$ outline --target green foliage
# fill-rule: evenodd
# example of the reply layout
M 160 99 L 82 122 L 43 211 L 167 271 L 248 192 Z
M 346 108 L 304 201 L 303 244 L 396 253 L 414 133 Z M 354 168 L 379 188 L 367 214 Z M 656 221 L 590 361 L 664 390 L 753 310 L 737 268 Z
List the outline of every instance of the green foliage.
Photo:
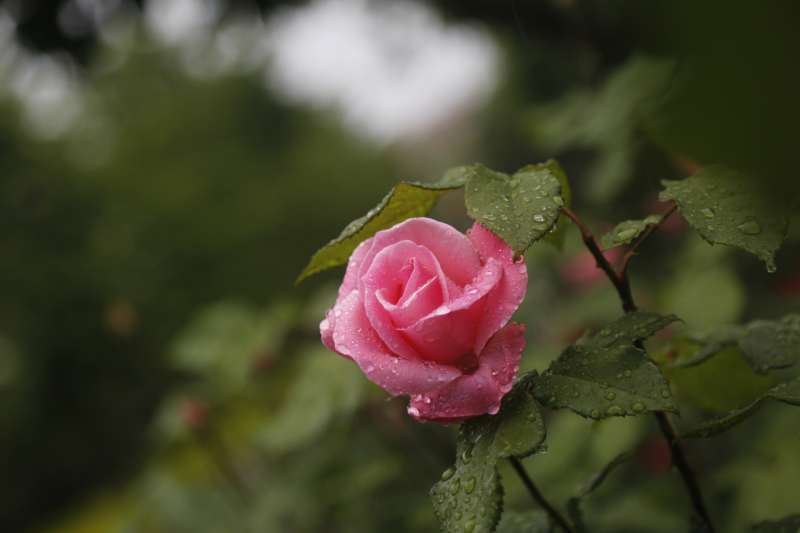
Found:
M 582 339 L 582 343 L 568 347 L 535 382 L 534 395 L 542 403 L 553 410 L 567 407 L 581 416 L 598 420 L 614 416 L 624 416 L 664 410 L 677 413 L 668 384 L 658 368 L 646 354 L 634 345 L 669 324 L 679 320 L 676 316 L 642 312 L 634 312 L 626 315 L 609 325 L 594 336 Z
M 705 410 L 715 413 L 727 412 L 764 394 L 774 385 L 774 380 L 769 376 L 762 376 L 754 373 L 752 368 L 736 346 L 728 346 L 713 358 L 700 365 L 687 368 L 673 366 L 669 366 L 664 369 L 670 375 L 670 386 L 679 398 Z M 697 345 L 681 341 L 672 346 L 672 350 L 677 352 L 678 362 L 683 353 L 697 350 Z
M 552 152 L 578 148 L 592 148 L 597 155 L 588 176 L 586 197 L 595 202 L 607 202 L 619 194 L 634 173 L 634 161 L 643 145 L 639 131 L 651 122 L 667 99 L 676 64 L 671 60 L 637 55 L 633 55 L 628 61 L 610 74 L 599 89 L 579 87 L 553 102 L 541 103 L 530 110 L 528 118 L 529 127 L 535 144 Z
M 620 466 L 632 460 L 635 455 L 629 452 L 624 452 L 616 457 L 588 479 L 577 488 L 574 495 L 567 503 L 567 513 L 574 526 L 577 533 L 587 533 L 588 531 L 583 519 L 583 513 L 580 507 L 582 501 L 584 500 L 602 484 L 607 476 L 614 470 Z
M 753 533 L 798 533 L 800 530 L 800 514 L 794 514 L 777 521 L 766 521 L 753 525 L 752 530 Z
M 663 217 L 659 215 L 651 215 L 642 220 L 630 220 L 619 223 L 612 231 L 606 234 L 601 237 L 601 245 L 603 252 L 622 244 L 629 243 L 649 226 L 659 227 L 663 221 Z
M 554 163 L 549 162 L 542 165 L 523 168 L 512 176 L 490 170 L 479 164 L 475 165 L 467 180 L 465 198 L 468 214 L 508 244 L 518 257 L 535 242 L 545 236 L 556 225 L 561 206 L 565 204 L 559 179 L 551 172 L 551 168 L 558 170 Z
M 548 170 L 558 179 L 561 186 L 561 194 L 565 206 L 569 208 L 572 204 L 572 193 L 570 184 L 565 172 L 558 161 L 553 158 L 543 163 L 536 165 L 531 165 L 524 167 L 521 171 L 534 171 Z M 556 246 L 559 250 L 563 250 L 567 227 L 571 221 L 564 213 L 559 213 L 558 219 L 554 230 L 547 233 L 544 240 Z
M 727 413 L 722 414 L 694 429 L 687 432 L 679 437 L 678 441 L 689 438 L 710 437 L 715 436 L 728 430 L 738 425 L 757 411 L 762 404 L 772 401 L 779 401 L 791 405 L 800 406 L 800 377 L 792 381 L 778 385 L 764 395 L 749 403 Z
M 783 208 L 761 195 L 753 185 L 755 178 L 741 171 L 721 165 L 710 165 L 683 181 L 663 180 L 666 190 L 661 192 L 659 198 L 663 201 L 676 200 L 681 215 L 711 244 L 717 243 L 735 246 L 754 254 L 766 262 L 769 272 L 775 271 L 774 256 L 787 234 L 788 219 Z
M 727 346 L 738 346 L 744 356 L 756 372 L 765 376 L 769 370 L 789 367 L 797 363 L 797 355 L 800 348 L 800 315 L 794 314 L 786 316 L 779 320 L 756 320 L 740 326 L 725 326 L 715 329 L 705 337 L 697 340 L 707 346 L 691 357 L 674 361 L 676 367 L 688 367 L 698 365 L 717 354 Z
M 447 171 L 440 181 L 432 184 L 412 182 L 403 182 L 394 187 L 390 193 L 374 208 L 362 217 L 351 222 L 338 237 L 316 252 L 296 281 L 298 283 L 307 277 L 332 267 L 346 265 L 352 253 L 360 243 L 372 237 L 379 231 L 387 229 L 409 218 L 423 216 L 430 212 L 439 197 L 447 192 L 464 186 L 469 171 L 469 167 L 456 167 Z
M 535 452 L 542 444 L 546 437 L 543 419 L 529 391 L 531 375 L 519 377 L 512 389 L 503 399 L 498 414 L 475 417 L 460 425 L 455 465 L 445 470 L 441 480 L 432 487 L 431 493 L 434 509 L 439 521 L 442 531 L 457 533 L 492 533 L 500 519 L 503 503 L 503 490 L 500 480 L 497 464 L 500 459 L 512 457 L 523 458 Z

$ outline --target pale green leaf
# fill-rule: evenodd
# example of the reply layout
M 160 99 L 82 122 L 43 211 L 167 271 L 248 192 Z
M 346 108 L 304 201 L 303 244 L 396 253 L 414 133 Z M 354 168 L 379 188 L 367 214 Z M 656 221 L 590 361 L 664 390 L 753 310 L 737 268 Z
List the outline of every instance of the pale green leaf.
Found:
M 676 200 L 680 214 L 710 243 L 733 245 L 756 255 L 767 263 L 767 269 L 771 272 L 775 270 L 774 256 L 786 236 L 788 220 L 784 209 L 759 193 L 756 187 L 757 179 L 741 171 L 721 165 L 712 165 L 704 168 L 684 181 L 661 181 L 666 188 L 658 197 L 663 201 Z
M 700 364 L 718 353 L 728 345 L 736 345 L 756 372 L 765 375 L 769 369 L 783 369 L 796 364 L 800 350 L 800 315 L 793 314 L 778 320 L 757 320 L 741 326 L 722 326 L 697 341 L 706 344 L 705 348 L 690 358 L 675 360 L 675 367 L 688 367 Z
M 749 403 L 736 409 L 718 416 L 694 429 L 680 436 L 677 441 L 689 438 L 712 437 L 738 425 L 753 414 L 765 403 L 772 401 L 779 401 L 791 405 L 800 406 L 800 377 L 792 381 L 778 385 L 764 395 Z
M 455 465 L 447 469 L 438 483 L 431 490 L 432 503 L 442 531 L 456 533 L 490 533 L 494 531 L 502 513 L 503 491 L 497 468 L 498 460 L 512 456 L 522 458 L 535 452 L 543 442 L 546 435 L 542 418 L 534 401 L 529 394 L 530 376 L 523 376 L 517 380 L 513 389 L 503 400 L 500 410 L 496 415 L 485 415 L 473 418 L 461 424 L 457 448 L 457 459 Z
M 668 411 L 677 413 L 665 378 L 646 353 L 633 346 L 637 340 L 643 340 L 669 324 L 678 320 L 675 316 L 644 312 L 633 312 L 625 315 L 602 330 L 595 336 L 584 339 L 582 344 L 570 346 L 553 362 L 545 373 L 535 380 L 534 396 L 548 408 L 557 409 L 567 407 L 584 417 L 599 419 L 615 416 L 635 415 L 653 411 Z
M 561 186 L 559 180 L 551 171 L 544 167 L 538 170 L 529 170 L 523 169 L 512 176 L 490 170 L 478 164 L 472 170 L 466 184 L 465 198 L 468 214 L 509 245 L 517 256 L 521 255 L 529 246 L 547 234 L 555 226 L 561 207 L 566 202 L 561 195 Z
M 375 207 L 364 216 L 350 223 L 337 238 L 315 253 L 311 260 L 297 279 L 296 283 L 314 274 L 332 267 L 346 265 L 352 253 L 360 243 L 372 237 L 379 231 L 387 229 L 407 219 L 426 215 L 433 207 L 440 196 L 465 184 L 470 167 L 463 166 L 449 169 L 440 181 L 432 184 L 411 182 L 401 182 Z
M 612 231 L 602 236 L 601 241 L 602 250 L 605 251 L 625 243 L 630 243 L 632 239 L 636 238 L 650 226 L 660 226 L 664 219 L 659 215 L 651 215 L 641 220 L 630 220 L 619 223 Z
M 800 514 L 794 514 L 777 521 L 766 521 L 753 525 L 752 528 L 753 533 L 796 533 L 800 532 Z
M 551 533 L 555 531 L 553 523 L 549 519 L 547 514 L 541 511 L 529 511 L 524 513 L 514 512 L 505 512 L 501 520 L 496 529 L 496 533 Z

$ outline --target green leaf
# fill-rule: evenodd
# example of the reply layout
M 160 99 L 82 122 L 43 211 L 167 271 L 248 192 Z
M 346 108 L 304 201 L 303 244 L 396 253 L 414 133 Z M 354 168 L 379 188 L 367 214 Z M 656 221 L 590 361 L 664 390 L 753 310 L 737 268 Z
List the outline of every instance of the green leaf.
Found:
M 539 511 L 529 511 L 524 513 L 514 512 L 505 512 L 501 520 L 496 529 L 496 533 L 552 533 L 554 530 L 554 526 L 549 519 L 546 513 Z
M 535 452 L 544 441 L 546 436 L 543 419 L 529 391 L 531 375 L 518 378 L 512 389 L 503 400 L 500 411 L 495 415 L 484 415 L 470 419 L 460 425 L 456 464 L 445 471 L 440 481 L 434 485 L 431 491 L 432 502 L 442 531 L 456 533 L 490 533 L 494 531 L 501 516 L 503 491 L 496 463 L 501 459 L 511 457 L 523 458 Z
M 676 200 L 680 214 L 710 243 L 733 245 L 756 255 L 767 263 L 767 269 L 771 272 L 775 271 L 774 256 L 786 236 L 788 221 L 784 209 L 760 195 L 753 185 L 757 179 L 735 169 L 721 165 L 710 165 L 683 181 L 662 180 L 666 190 L 661 192 L 659 199 L 663 201 Z
M 794 514 L 777 521 L 766 521 L 753 525 L 752 528 L 753 533 L 796 533 L 800 532 L 800 514 Z
M 570 346 L 554 361 L 543 375 L 535 379 L 534 397 L 550 409 L 568 408 L 584 417 L 600 419 L 616 416 L 635 415 L 653 411 L 668 411 L 677 413 L 666 380 L 647 354 L 632 345 L 638 340 L 643 340 L 669 324 L 679 320 L 676 316 L 645 312 L 633 312 L 625 315 L 606 327 L 593 337 L 585 338 L 582 344 Z
M 642 220 L 630 220 L 619 223 L 612 231 L 602 236 L 601 241 L 602 250 L 605 251 L 622 244 L 629 243 L 649 226 L 660 226 L 663 222 L 664 218 L 659 215 L 651 215 Z
M 511 176 L 490 170 L 477 163 L 468 177 L 466 187 L 465 198 L 468 214 L 509 245 L 514 251 L 516 256 L 520 255 L 532 244 L 547 234 L 555 226 L 561 207 L 566 202 L 561 195 L 561 186 L 558 178 L 548 169 L 543 167 L 537 171 L 527 167 Z
M 706 347 L 690 358 L 675 360 L 674 367 L 693 367 L 712 357 L 730 345 L 736 345 L 753 368 L 759 374 L 766 375 L 768 370 L 788 368 L 796 363 L 800 349 L 800 314 L 791 314 L 779 320 L 757 320 L 741 326 L 724 326 L 713 331 L 704 339 L 698 339 L 699 342 L 704 342 Z
M 723 414 L 678 437 L 677 442 L 689 438 L 702 438 L 715 436 L 728 430 L 738 425 L 757 411 L 762 404 L 772 401 L 779 401 L 791 405 L 800 406 L 800 376 L 792 381 L 778 385 L 762 396 L 751 402 L 732 411 Z
M 554 159 L 549 159 L 548 161 L 535 165 L 529 165 L 519 171 L 537 171 L 548 170 L 558 179 L 561 186 L 561 196 L 564 201 L 564 205 L 569 208 L 571 204 L 572 197 L 570 184 L 565 172 L 558 161 Z M 560 213 L 554 230 L 549 232 L 545 235 L 544 240 L 556 246 L 559 250 L 563 250 L 566 234 L 567 227 L 570 222 L 569 218 L 562 213 Z
M 586 533 L 587 529 L 583 521 L 583 514 L 580 508 L 580 504 L 588 495 L 599 487 L 610 473 L 618 467 L 628 462 L 634 458 L 635 454 L 628 452 L 624 452 L 608 463 L 605 467 L 594 474 L 577 488 L 573 496 L 567 503 L 567 513 L 574 526 L 577 533 Z
M 471 167 L 463 166 L 449 169 L 440 181 L 432 184 L 411 182 L 401 182 L 375 207 L 364 216 L 351 222 L 338 237 L 316 252 L 295 283 L 326 269 L 347 264 L 350 256 L 360 243 L 372 237 L 379 231 L 387 229 L 409 218 L 423 216 L 430 212 L 440 196 L 465 184 Z

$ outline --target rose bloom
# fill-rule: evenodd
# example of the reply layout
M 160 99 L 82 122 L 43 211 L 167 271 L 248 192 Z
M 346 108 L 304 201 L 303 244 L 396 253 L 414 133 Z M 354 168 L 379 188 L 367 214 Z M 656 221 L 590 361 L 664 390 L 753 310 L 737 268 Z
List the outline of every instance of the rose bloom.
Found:
M 497 413 L 502 397 L 510 390 L 519 368 L 520 355 L 525 345 L 523 325 L 507 322 L 525 296 L 527 281 L 526 267 L 522 258 L 514 263 L 512 250 L 500 239 L 477 223 L 464 235 L 449 225 L 427 218 L 412 218 L 377 234 L 359 245 L 350 258 L 337 300 L 320 325 L 323 343 L 333 351 L 356 362 L 367 377 L 393 395 L 412 395 L 408 413 L 421 422 L 456 423 L 477 415 Z

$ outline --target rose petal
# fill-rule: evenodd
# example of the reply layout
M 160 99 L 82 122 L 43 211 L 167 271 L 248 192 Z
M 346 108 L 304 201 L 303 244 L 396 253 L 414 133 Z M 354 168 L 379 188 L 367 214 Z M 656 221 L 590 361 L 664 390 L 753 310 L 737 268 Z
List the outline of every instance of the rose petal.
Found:
M 374 382 L 391 394 L 420 394 L 432 391 L 446 385 L 460 375 L 460 371 L 454 367 L 435 365 L 427 363 L 406 360 L 395 356 L 381 340 L 373 329 L 365 312 L 358 291 L 354 291 L 335 307 L 334 315 L 339 311 L 332 337 L 336 352 L 355 361 L 370 380 Z
M 523 335 L 525 329 L 523 325 L 512 323 L 497 332 L 486 345 L 485 349 L 478 358 L 479 369 L 473 374 L 461 376 L 442 388 L 429 393 L 412 396 L 408 412 L 421 422 L 430 421 L 446 424 L 461 422 L 471 417 L 488 413 L 495 414 L 499 408 L 501 399 L 511 388 L 519 368 L 518 364 L 525 342 Z
M 484 315 L 477 332 L 475 344 L 476 353 L 481 352 L 489 338 L 497 331 L 506 324 L 525 297 L 527 285 L 527 268 L 522 257 L 514 263 L 512 249 L 500 239 L 476 222 L 466 235 L 472 241 L 484 262 L 488 262 L 490 258 L 500 263 L 503 268 L 503 276 L 497 286 L 488 294 Z
M 385 248 L 403 240 L 409 240 L 430 250 L 437 259 L 444 274 L 458 285 L 463 287 L 471 282 L 478 274 L 481 268 L 480 258 L 472 242 L 463 234 L 451 226 L 428 218 L 421 217 L 409 219 L 389 229 L 376 233 L 373 246 L 364 258 L 359 276 L 363 276 L 376 255 Z
M 434 255 L 428 249 L 408 241 L 400 241 L 385 248 L 376 254 L 365 273 L 363 267 L 359 285 L 362 292 L 364 308 L 372 326 L 382 340 L 392 352 L 406 359 L 414 361 L 425 360 L 405 339 L 397 330 L 397 324 L 393 319 L 392 311 L 397 311 L 403 325 L 419 320 L 409 312 L 404 312 L 392 304 L 392 300 L 396 301 L 402 291 L 402 279 L 401 272 L 410 259 L 417 261 L 420 269 L 424 269 L 433 275 L 434 283 L 425 294 L 425 298 L 419 301 L 419 317 L 424 316 L 437 307 L 444 301 L 446 294 L 445 278 Z

